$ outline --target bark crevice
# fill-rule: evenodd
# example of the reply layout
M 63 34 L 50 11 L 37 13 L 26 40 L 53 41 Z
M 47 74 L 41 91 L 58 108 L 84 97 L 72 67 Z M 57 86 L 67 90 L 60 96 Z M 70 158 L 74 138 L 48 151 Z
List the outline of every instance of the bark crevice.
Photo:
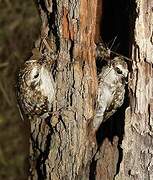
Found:
M 47 174 L 46 169 L 46 164 L 45 164 L 49 154 L 51 145 L 51 138 L 53 133 L 53 129 L 50 124 L 48 120 L 46 118 L 46 125 L 47 123 L 49 127 L 48 134 L 46 134 L 45 142 L 44 144 L 44 148 L 43 150 L 38 147 L 43 145 L 38 145 L 37 147 L 39 150 L 39 156 L 37 157 L 36 166 L 37 173 L 38 177 L 38 180 L 42 180 L 45 179 Z

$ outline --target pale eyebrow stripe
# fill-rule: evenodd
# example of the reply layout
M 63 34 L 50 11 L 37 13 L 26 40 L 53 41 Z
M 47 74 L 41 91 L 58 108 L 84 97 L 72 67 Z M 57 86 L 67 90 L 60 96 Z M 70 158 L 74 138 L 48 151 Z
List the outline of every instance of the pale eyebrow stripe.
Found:
M 36 62 L 37 60 L 32 59 L 25 62 L 27 64 L 32 62 Z

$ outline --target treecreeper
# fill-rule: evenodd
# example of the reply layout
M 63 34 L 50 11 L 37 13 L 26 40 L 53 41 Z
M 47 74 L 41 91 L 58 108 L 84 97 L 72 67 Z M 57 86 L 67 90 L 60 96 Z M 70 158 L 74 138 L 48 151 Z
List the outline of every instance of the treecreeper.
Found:
M 124 57 L 119 55 L 111 59 L 109 52 L 111 52 L 107 49 L 104 51 L 105 48 L 102 48 L 102 44 L 99 45 L 101 46 L 97 48 L 97 57 L 106 62 L 104 66 L 102 66 L 101 71 L 98 75 L 98 84 L 96 101 L 96 105 L 95 114 L 93 122 L 93 127 L 97 130 L 101 124 L 111 117 L 117 110 L 120 106 L 121 107 L 124 101 L 126 80 L 128 75 L 128 67 Z
M 52 60 L 46 55 L 44 54 L 39 57 L 35 57 L 33 56 L 23 64 L 23 65 L 20 69 L 18 76 L 17 89 L 17 97 L 20 108 L 24 118 L 33 119 L 40 118 L 44 119 L 47 118 L 52 107 L 52 103 L 54 99 L 55 93 L 55 85 L 53 77 L 51 71 Z

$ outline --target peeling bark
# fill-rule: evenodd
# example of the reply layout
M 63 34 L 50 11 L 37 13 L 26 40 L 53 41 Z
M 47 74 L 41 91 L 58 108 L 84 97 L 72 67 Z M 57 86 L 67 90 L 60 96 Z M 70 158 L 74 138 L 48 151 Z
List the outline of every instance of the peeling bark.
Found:
M 152 67 L 153 59 L 152 60 L 153 50 L 152 37 L 153 29 L 153 12 L 152 10 L 153 4 L 151 0 L 147 1 L 136 0 L 136 13 L 137 15 L 135 23 L 134 32 L 134 42 L 132 42 L 132 69 L 129 78 L 129 88 L 131 103 L 131 107 L 126 110 L 125 127 L 125 135 L 122 143 L 123 155 L 123 159 L 121 163 L 119 173 L 115 179 L 118 180 L 124 179 L 129 180 L 135 180 L 137 179 L 142 180 L 146 180 L 153 179 L 153 158 L 153 144 L 152 146 L 153 132 L 152 126 L 153 118 L 153 71 Z

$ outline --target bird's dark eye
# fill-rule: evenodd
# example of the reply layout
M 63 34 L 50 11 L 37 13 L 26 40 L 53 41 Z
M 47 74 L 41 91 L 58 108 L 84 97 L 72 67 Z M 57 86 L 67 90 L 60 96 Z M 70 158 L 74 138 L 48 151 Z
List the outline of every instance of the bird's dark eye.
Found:
M 122 74 L 122 71 L 117 67 L 116 66 L 116 71 L 118 74 Z
M 38 72 L 36 75 L 34 75 L 35 80 L 39 75 L 39 74 Z

